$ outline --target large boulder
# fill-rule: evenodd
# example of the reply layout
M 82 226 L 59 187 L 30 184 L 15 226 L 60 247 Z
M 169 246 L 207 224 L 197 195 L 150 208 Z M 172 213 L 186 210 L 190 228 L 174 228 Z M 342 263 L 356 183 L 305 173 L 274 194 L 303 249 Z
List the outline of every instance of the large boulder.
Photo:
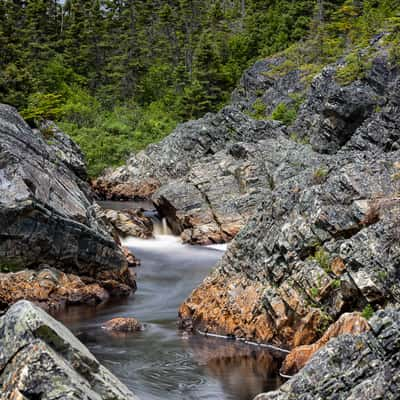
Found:
M 124 283 L 123 292 L 126 293 L 126 284 L 133 286 L 126 259 L 120 247 L 109 233 L 109 227 L 98 217 L 89 187 L 85 180 L 84 162 L 81 153 L 75 144 L 50 123 L 37 130 L 32 130 L 12 107 L 0 104 L 0 272 L 14 272 L 24 268 L 39 269 L 42 264 L 59 269 L 64 272 L 96 279 Z
M 134 400 L 138 398 L 122 383 L 96 360 L 86 347 L 75 338 L 70 331 L 39 308 L 26 301 L 21 301 L 11 307 L 6 314 L 0 320 L 0 376 L 1 398 L 5 400 L 28 399 L 54 400 L 59 399 L 84 400 Z
M 398 309 L 388 309 L 378 312 L 370 321 L 371 331 L 358 336 L 347 334 L 332 340 L 314 355 L 307 365 L 296 375 L 282 386 L 278 391 L 271 392 L 258 395 L 254 400 L 309 400 L 314 399 L 337 400 L 379 399 L 392 400 L 399 398 L 400 386 L 399 372 L 400 368 L 400 337 L 398 333 L 400 328 L 400 313 Z

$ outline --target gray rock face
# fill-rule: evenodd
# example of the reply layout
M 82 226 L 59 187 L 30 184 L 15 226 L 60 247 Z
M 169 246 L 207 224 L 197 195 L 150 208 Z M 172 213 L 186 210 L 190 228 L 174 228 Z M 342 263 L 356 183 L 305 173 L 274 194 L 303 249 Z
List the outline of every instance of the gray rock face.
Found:
M 344 312 L 363 309 L 367 303 L 384 304 L 389 301 L 398 302 L 397 262 L 400 252 L 397 224 L 400 215 L 399 182 L 396 178 L 398 151 L 378 158 L 372 153 L 343 153 L 329 158 L 312 152 L 308 145 L 299 156 L 300 144 L 294 149 L 288 148 L 288 158 L 299 168 L 290 172 L 288 160 L 275 170 L 271 166 L 268 170 L 275 183 L 273 190 L 264 192 L 258 209 L 232 243 L 216 271 L 197 288 L 181 308 L 180 313 L 185 325 L 211 331 L 291 346 L 311 343 L 326 326 Z M 296 153 L 300 164 L 294 162 Z
M 43 263 L 67 272 L 95 277 L 103 271 L 120 271 L 126 267 L 126 260 L 121 250 L 109 234 L 106 225 L 97 218 L 87 183 L 80 178 L 84 177 L 84 163 L 80 153 L 74 144 L 53 126 L 47 127 L 47 140 L 37 131 L 32 131 L 13 108 L 5 105 L 0 106 L 0 269 L 13 270 L 25 267 L 35 268 Z
M 400 123 L 399 112 L 399 72 L 397 68 L 392 66 L 385 51 L 381 49 L 376 56 L 371 56 L 371 68 L 366 72 L 365 77 L 344 86 L 339 83 L 336 77 L 337 72 L 347 65 L 342 63 L 326 67 L 314 80 L 306 101 L 301 108 L 297 119 L 291 131 L 301 136 L 308 136 L 313 147 L 318 152 L 334 154 L 344 146 L 348 150 L 393 151 L 399 149 L 399 129 Z
M 344 335 L 331 341 L 323 348 L 316 353 L 304 368 L 277 391 L 258 395 L 254 400 L 286 400 L 293 399 L 300 400 L 323 399 L 329 400 L 384 399 L 391 400 L 399 398 L 400 386 L 399 370 L 400 366 L 400 337 L 398 333 L 400 328 L 400 311 L 396 309 L 388 309 L 377 312 L 370 321 L 371 331 L 359 336 Z
M 279 135 L 284 136 L 282 125 L 274 121 L 254 121 L 236 107 L 227 107 L 217 114 L 208 114 L 202 119 L 181 125 L 167 138 L 132 157 L 126 165 L 102 177 L 96 182 L 95 187 L 101 193 L 108 192 L 108 196 L 120 198 L 153 196 L 155 204 L 161 214 L 166 216 L 175 233 L 183 233 L 184 240 L 194 243 L 206 243 L 230 240 L 242 226 L 255 207 L 256 201 L 248 199 L 246 192 L 248 187 L 254 193 L 261 190 L 260 186 L 267 186 L 265 176 L 259 177 L 262 161 L 258 153 L 264 151 L 262 145 L 256 145 L 258 141 Z M 218 209 L 213 208 L 218 204 Z
M 238 86 L 232 94 L 232 104 L 243 104 L 247 110 L 253 110 L 253 104 L 257 101 L 265 106 L 264 114 L 268 117 L 278 105 L 283 103 L 287 105 L 293 104 L 297 95 L 301 95 L 306 89 L 307 86 L 303 79 L 304 73 L 298 69 L 290 68 L 287 72 L 284 64 L 289 61 L 283 57 L 270 58 L 258 61 L 250 68 L 244 72 Z
M 30 399 L 53 400 L 60 399 L 83 400 L 131 400 L 138 399 L 121 382 L 99 363 L 86 347 L 75 338 L 70 331 L 39 308 L 26 301 L 20 301 L 11 307 L 7 313 L 0 320 L 0 374 L 1 398 L 5 400 L 18 399 Z

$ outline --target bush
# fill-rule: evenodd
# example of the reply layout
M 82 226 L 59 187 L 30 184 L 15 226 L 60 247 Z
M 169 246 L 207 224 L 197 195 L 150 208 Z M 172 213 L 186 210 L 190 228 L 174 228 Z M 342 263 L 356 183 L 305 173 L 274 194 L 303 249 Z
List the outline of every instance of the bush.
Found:
M 280 103 L 276 107 L 271 114 L 271 118 L 274 120 L 282 121 L 281 122 L 288 126 L 292 124 L 295 120 L 297 116 L 297 111 L 298 111 L 295 106 L 289 105 L 285 103 Z

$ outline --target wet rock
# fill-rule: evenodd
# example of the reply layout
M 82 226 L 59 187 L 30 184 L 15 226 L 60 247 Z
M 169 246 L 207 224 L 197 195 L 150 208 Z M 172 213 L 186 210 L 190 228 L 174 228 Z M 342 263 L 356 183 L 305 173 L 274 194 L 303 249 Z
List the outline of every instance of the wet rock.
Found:
M 11 307 L 5 316 L 0 319 L 0 385 L 2 389 L 2 399 L 32 399 L 53 400 L 65 398 L 76 400 L 132 400 L 137 398 L 122 383 L 97 361 L 87 348 L 74 337 L 70 331 L 39 308 L 26 301 L 21 301 Z
M 144 330 L 143 329 L 143 325 L 135 318 L 120 317 L 118 318 L 114 318 L 106 322 L 103 328 L 108 331 L 118 333 L 130 333 Z
M 121 249 L 109 233 L 109 226 L 98 217 L 88 184 L 83 179 L 85 175 L 82 154 L 75 144 L 62 133 L 52 123 L 47 123 L 38 130 L 33 131 L 11 106 L 0 105 L 0 229 L 1 233 L 0 248 L 0 271 L 7 272 L 23 269 L 38 269 L 41 264 L 45 264 L 69 274 L 91 277 L 95 280 L 105 271 L 111 271 L 112 276 L 121 277 L 125 274 L 127 262 Z
M 23 299 L 29 300 L 50 311 L 56 311 L 68 305 L 85 304 L 97 304 L 104 301 L 109 297 L 108 293 L 101 285 L 101 283 L 85 283 L 80 277 L 70 274 L 66 274 L 57 270 L 43 266 L 40 271 L 25 270 L 14 273 L 0 273 L 0 304 L 4 307 Z
M 400 342 L 398 331 L 400 327 L 400 313 L 398 309 L 388 309 L 377 312 L 369 322 L 371 327 L 370 331 L 357 336 L 346 334 L 329 341 L 327 345 L 314 354 L 305 367 L 277 391 L 261 394 L 257 396 L 255 400 L 283 400 L 296 399 L 300 400 L 317 399 L 324 399 L 328 400 L 339 399 L 355 400 L 360 399 L 397 399 L 400 388 L 399 374 L 400 364 L 399 360 Z
M 140 260 L 136 258 L 132 252 L 126 247 L 123 246 L 122 249 L 128 263 L 128 267 L 131 268 L 136 267 L 140 265 Z
M 331 339 L 345 334 L 358 335 L 367 331 L 370 329 L 367 321 L 358 313 L 345 313 L 333 324 L 329 327 L 322 337 L 316 342 L 310 345 L 305 345 L 294 348 L 286 358 L 281 368 L 281 373 L 285 375 L 293 375 L 303 368 L 314 353 L 327 344 Z
M 141 210 L 127 210 L 121 211 L 106 209 L 100 212 L 100 216 L 105 218 L 108 222 L 114 226 L 118 234 L 124 237 L 131 236 L 146 239 L 153 237 L 153 224 L 151 219 L 145 216 Z

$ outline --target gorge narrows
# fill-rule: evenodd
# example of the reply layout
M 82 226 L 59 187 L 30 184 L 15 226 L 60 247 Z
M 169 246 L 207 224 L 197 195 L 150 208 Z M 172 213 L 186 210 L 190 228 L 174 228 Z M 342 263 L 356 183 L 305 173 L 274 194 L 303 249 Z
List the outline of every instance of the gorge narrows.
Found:
M 141 266 L 136 268 L 138 288 L 134 295 L 126 299 L 113 300 L 96 307 L 72 307 L 56 316 L 85 344 L 101 363 L 109 369 L 139 397 L 147 400 L 170 399 L 208 399 L 249 400 L 262 391 L 275 390 L 282 382 L 278 374 L 280 364 L 267 349 L 258 348 L 244 343 L 199 335 L 190 335 L 177 329 L 177 312 L 180 305 L 190 293 L 204 278 L 224 254 L 225 245 L 195 246 L 182 244 L 179 238 L 166 233 L 164 224 L 160 221 L 154 225 L 155 237 L 147 240 L 130 237 L 122 240 L 124 246 L 128 247 L 141 261 Z M 128 335 L 111 334 L 102 328 L 105 322 L 116 317 L 135 317 L 145 324 L 145 330 Z M 138 207 L 149 208 L 149 203 L 106 203 L 102 206 L 115 208 Z

